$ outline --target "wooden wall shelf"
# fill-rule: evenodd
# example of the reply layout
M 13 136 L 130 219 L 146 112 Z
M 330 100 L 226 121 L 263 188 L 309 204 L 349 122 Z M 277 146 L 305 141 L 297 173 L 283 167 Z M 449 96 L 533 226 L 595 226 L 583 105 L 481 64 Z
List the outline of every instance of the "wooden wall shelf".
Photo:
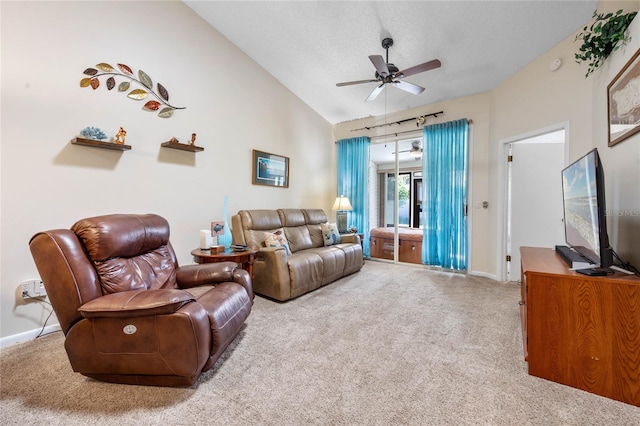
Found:
M 82 138 L 76 137 L 71 143 L 73 144 L 94 147 L 115 150 L 123 151 L 132 149 L 130 145 L 121 144 L 117 144 L 112 142 L 107 142 L 89 139 Z
M 181 150 L 193 152 L 197 152 L 204 151 L 204 148 L 198 146 L 176 142 L 169 141 L 161 144 L 162 147 Z

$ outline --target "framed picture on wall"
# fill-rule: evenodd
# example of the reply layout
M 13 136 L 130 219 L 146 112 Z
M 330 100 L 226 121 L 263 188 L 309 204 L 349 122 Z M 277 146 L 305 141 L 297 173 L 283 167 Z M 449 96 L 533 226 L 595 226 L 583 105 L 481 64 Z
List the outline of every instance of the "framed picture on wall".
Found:
M 608 109 L 609 147 L 621 142 L 640 131 L 640 48 L 632 57 L 620 71 L 607 87 L 608 103 Z
M 289 184 L 289 158 L 256 150 L 253 150 L 252 173 L 252 183 L 256 185 L 264 185 L 288 188 Z

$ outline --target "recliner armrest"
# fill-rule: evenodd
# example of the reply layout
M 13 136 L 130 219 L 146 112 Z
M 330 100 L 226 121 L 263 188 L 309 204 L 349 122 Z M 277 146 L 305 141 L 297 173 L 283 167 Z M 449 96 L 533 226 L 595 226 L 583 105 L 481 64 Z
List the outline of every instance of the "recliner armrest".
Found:
M 193 265 L 189 265 L 181 266 L 176 269 L 176 279 L 177 283 L 180 288 L 190 288 L 202 285 L 224 282 L 234 281 L 233 271 L 237 268 L 237 264 L 233 262 L 220 262 L 218 263 L 212 263 Z
M 182 306 L 196 300 L 187 292 L 182 290 L 172 289 L 160 289 L 158 290 L 136 290 L 114 293 L 99 297 L 88 302 L 78 308 L 78 310 L 84 318 L 127 317 L 139 317 L 170 314 L 179 310 Z

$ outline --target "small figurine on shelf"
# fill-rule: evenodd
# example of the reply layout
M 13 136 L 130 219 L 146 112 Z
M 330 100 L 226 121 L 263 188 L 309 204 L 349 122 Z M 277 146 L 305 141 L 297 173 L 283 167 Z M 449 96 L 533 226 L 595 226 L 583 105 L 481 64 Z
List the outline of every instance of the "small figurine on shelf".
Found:
M 192 133 L 191 138 L 191 140 L 190 145 L 193 146 L 195 145 L 196 135 L 196 133 Z
M 126 131 L 123 127 L 120 127 L 118 132 L 115 137 L 115 143 L 118 144 L 123 144 L 125 143 Z
M 178 139 L 176 137 L 172 137 L 169 142 L 172 143 L 180 143 Z
M 80 136 L 81 136 L 87 139 L 98 140 L 106 139 L 107 137 L 105 133 L 100 129 L 96 127 L 95 127 L 90 126 L 85 128 L 80 131 Z

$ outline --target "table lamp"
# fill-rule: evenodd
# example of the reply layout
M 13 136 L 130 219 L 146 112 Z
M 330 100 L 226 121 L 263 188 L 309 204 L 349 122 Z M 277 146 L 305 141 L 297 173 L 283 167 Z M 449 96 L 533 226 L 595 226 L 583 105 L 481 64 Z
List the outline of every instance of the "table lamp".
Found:
M 337 225 L 339 233 L 347 233 L 347 215 L 346 211 L 352 211 L 353 208 L 347 196 L 341 195 L 336 198 L 335 202 L 331 210 L 337 211 L 336 215 Z

